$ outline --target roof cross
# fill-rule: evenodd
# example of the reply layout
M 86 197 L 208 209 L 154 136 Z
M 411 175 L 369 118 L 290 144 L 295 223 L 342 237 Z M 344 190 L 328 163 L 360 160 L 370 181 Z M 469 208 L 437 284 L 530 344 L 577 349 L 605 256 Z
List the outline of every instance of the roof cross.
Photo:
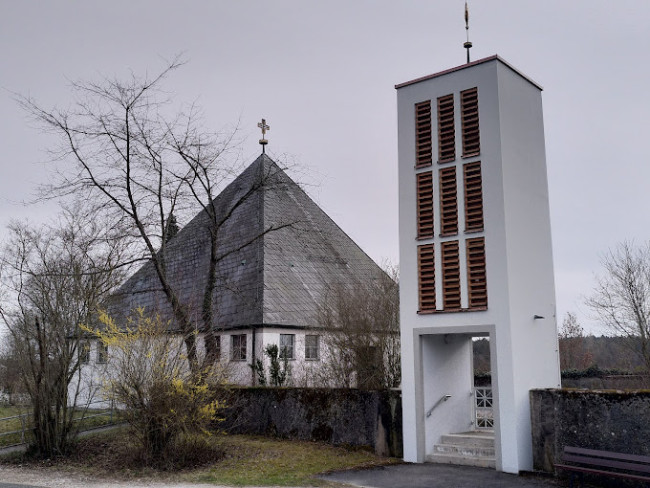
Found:
M 257 124 L 258 128 L 260 128 L 262 132 L 262 139 L 259 140 L 259 144 L 262 145 L 263 153 L 264 155 L 265 151 L 265 147 L 267 143 L 268 145 L 268 140 L 264 138 L 267 130 L 270 130 L 270 126 L 266 124 L 266 119 L 262 118 L 261 122 Z

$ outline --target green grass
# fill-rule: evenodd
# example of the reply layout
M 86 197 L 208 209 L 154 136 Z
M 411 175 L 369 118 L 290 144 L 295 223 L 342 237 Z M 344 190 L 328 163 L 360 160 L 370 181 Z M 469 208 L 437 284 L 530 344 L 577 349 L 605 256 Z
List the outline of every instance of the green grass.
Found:
M 188 477 L 189 481 L 235 486 L 322 486 L 327 483 L 313 478 L 319 474 L 337 470 L 376 466 L 400 462 L 395 459 L 380 457 L 369 451 L 355 448 L 336 447 L 320 443 L 280 440 L 271 438 L 247 436 L 227 436 L 221 439 L 226 456 L 208 469 L 194 473 Z

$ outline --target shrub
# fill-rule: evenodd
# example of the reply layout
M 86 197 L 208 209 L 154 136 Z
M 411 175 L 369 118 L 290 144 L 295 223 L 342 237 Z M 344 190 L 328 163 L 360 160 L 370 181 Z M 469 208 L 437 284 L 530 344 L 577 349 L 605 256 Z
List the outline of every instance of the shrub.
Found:
M 109 351 L 108 367 L 104 388 L 105 394 L 124 410 L 124 417 L 141 445 L 145 458 L 151 460 L 164 458 L 167 450 L 176 443 L 180 436 L 198 433 L 209 434 L 208 427 L 216 421 L 220 421 L 219 414 L 225 405 L 214 393 L 217 385 L 223 383 L 223 377 L 215 366 L 196 374 L 191 373 L 186 357 L 182 354 L 183 346 L 182 340 L 172 334 L 158 316 L 146 317 L 142 309 L 136 309 L 121 328 L 105 313 L 99 314 L 100 328 L 94 329 L 82 326 L 84 332 L 91 333 L 106 345 Z

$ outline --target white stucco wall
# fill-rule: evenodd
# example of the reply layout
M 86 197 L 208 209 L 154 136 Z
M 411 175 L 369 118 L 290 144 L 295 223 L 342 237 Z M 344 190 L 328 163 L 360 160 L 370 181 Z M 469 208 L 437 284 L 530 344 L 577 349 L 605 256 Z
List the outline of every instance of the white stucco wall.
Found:
M 512 473 L 532 468 L 528 391 L 533 387 L 559 386 L 559 371 L 554 303 L 555 299 L 542 113 L 540 88 L 499 60 L 493 59 L 481 63 L 398 88 L 398 118 L 400 217 L 400 286 L 405 460 L 422 463 L 427 447 L 439 439 L 429 439 L 439 433 L 423 429 L 426 394 L 418 391 L 431 375 L 439 374 L 420 352 L 423 337 L 429 334 L 450 334 L 456 332 L 488 334 L 491 340 L 493 384 L 496 407 L 497 469 Z M 439 237 L 440 212 L 435 213 L 435 239 L 416 241 L 415 148 L 414 104 L 426 100 L 432 100 L 434 140 L 432 169 L 434 178 L 434 199 L 437 208 L 438 175 L 436 125 L 436 98 L 454 92 L 456 112 L 456 127 L 459 234 L 450 239 Z M 436 270 L 438 310 L 442 303 L 440 241 L 459 240 L 461 251 L 460 262 L 465 263 L 464 239 L 485 236 L 488 309 L 484 311 L 418 314 L 417 245 L 434 242 L 436 249 Z M 464 234 L 464 205 L 461 165 L 467 161 L 481 161 L 485 231 L 477 234 Z M 481 151 L 479 156 L 463 160 L 459 111 L 460 91 L 478 86 Z M 462 306 L 467 306 L 466 272 L 461 271 Z M 534 314 L 546 317 L 535 321 Z

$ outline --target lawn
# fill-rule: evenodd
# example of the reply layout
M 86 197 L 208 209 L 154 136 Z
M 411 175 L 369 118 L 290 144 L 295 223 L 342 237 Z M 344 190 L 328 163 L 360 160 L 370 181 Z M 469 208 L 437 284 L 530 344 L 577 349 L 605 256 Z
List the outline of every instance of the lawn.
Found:
M 197 457 L 193 449 L 189 448 L 190 458 L 179 464 L 179 459 L 183 457 L 180 451 L 174 453 L 169 463 L 160 463 L 155 469 L 140 460 L 134 440 L 126 428 L 117 428 L 113 430 L 90 435 L 79 440 L 77 447 L 69 456 L 50 460 L 45 464 L 55 469 L 103 480 L 129 479 L 150 480 L 169 480 L 206 483 L 233 486 L 334 486 L 316 478 L 318 474 L 344 469 L 361 468 L 398 463 L 397 459 L 378 456 L 368 450 L 348 447 L 337 447 L 322 443 L 284 440 L 257 436 L 231 435 L 213 435 L 208 438 L 210 447 Z M 0 459 L 0 464 L 5 463 L 44 467 L 43 461 L 31 460 L 20 454 L 13 454 Z
M 280 440 L 271 438 L 247 436 L 227 436 L 223 440 L 226 456 L 209 468 L 195 473 L 188 477 L 189 481 L 235 486 L 319 486 L 325 483 L 313 477 L 318 474 L 337 470 L 377 466 L 400 462 L 396 459 L 380 457 L 367 450 L 355 448 L 336 447 L 320 443 Z

